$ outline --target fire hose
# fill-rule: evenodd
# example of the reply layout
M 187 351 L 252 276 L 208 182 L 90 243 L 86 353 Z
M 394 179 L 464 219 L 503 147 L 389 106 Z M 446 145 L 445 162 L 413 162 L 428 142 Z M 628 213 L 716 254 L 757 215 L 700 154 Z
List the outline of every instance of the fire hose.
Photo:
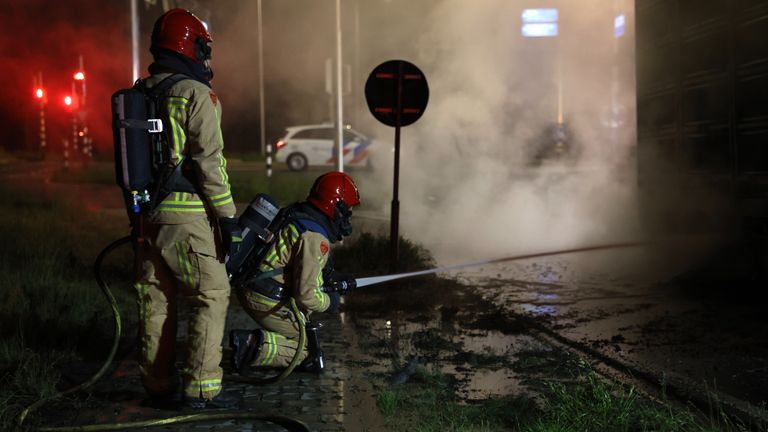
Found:
M 200 413 L 183 415 L 160 419 L 122 423 L 100 424 L 65 427 L 37 427 L 30 430 L 46 432 L 102 431 L 133 429 L 216 420 L 253 420 L 270 422 L 281 426 L 290 431 L 309 431 L 308 427 L 302 422 L 286 416 L 259 414 L 246 410 L 238 411 L 220 411 L 213 413 Z M 116 300 L 101 275 L 101 266 L 105 257 L 116 248 L 131 241 L 132 237 L 126 236 L 115 241 L 101 251 L 94 264 L 94 271 L 97 282 L 110 305 L 113 314 L 115 327 L 112 347 L 101 368 L 88 380 L 71 388 L 42 399 L 25 408 L 16 419 L 17 429 L 22 430 L 29 415 L 50 400 L 83 390 L 97 382 L 105 373 L 114 359 L 122 333 L 122 323 Z M 359 278 L 355 280 L 358 288 L 406 278 L 452 271 L 470 267 L 558 255 L 622 248 L 638 247 L 647 244 L 642 242 L 622 242 L 561 250 L 512 256 L 501 258 L 470 262 L 454 265 L 398 274 Z M 229 380 L 253 384 L 264 384 L 278 382 L 288 376 L 297 364 L 300 351 L 298 350 L 287 368 L 276 377 L 260 380 L 234 375 L 224 376 Z M 294 300 L 291 298 L 290 308 L 300 323 L 301 315 Z M 299 346 L 303 346 L 306 336 L 303 326 L 299 325 L 300 331 Z
M 418 271 L 389 275 L 359 278 L 355 280 L 357 287 L 360 287 L 382 283 L 400 279 L 424 275 L 433 274 L 457 270 L 465 268 L 505 262 L 529 259 L 550 256 L 612 249 L 636 247 L 645 245 L 648 243 L 640 242 L 622 242 L 569 249 L 537 253 L 512 256 L 501 258 L 470 262 L 448 266 Z

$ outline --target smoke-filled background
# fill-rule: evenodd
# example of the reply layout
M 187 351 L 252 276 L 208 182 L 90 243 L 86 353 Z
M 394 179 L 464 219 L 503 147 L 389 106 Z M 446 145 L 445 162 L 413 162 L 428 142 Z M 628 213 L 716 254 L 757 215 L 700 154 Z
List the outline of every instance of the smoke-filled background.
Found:
M 400 179 L 401 233 L 422 243 L 446 259 L 496 255 L 524 250 L 553 248 L 638 237 L 635 199 L 634 63 L 631 2 L 594 0 L 572 4 L 558 1 L 532 5 L 525 1 L 494 0 L 472 1 L 451 0 L 419 1 L 371 1 L 343 2 L 344 62 L 351 72 L 345 97 L 345 122 L 374 138 L 373 172 L 352 172 L 361 186 L 366 207 L 388 215 L 392 196 L 393 130 L 376 122 L 368 112 L 362 92 L 367 74 L 377 65 L 389 59 L 406 59 L 424 70 L 432 93 L 425 114 L 417 123 L 403 130 Z M 279 139 L 283 126 L 331 121 L 330 95 L 325 92 L 325 62 L 334 57 L 334 2 L 293 1 L 264 2 L 264 25 L 267 137 Z M 241 2 L 229 25 L 220 32 L 217 41 L 218 90 L 236 95 L 227 99 L 227 106 L 257 118 L 258 91 L 255 78 L 246 82 L 220 78 L 256 72 L 258 65 L 254 47 L 256 2 Z M 558 38 L 522 38 L 522 10 L 531 7 L 558 7 L 560 34 Z M 538 157 L 550 143 L 551 127 L 560 120 L 571 130 L 570 148 L 564 155 Z M 623 13 L 628 24 L 622 38 L 614 37 L 614 17 Z M 257 147 L 256 134 L 250 144 Z
M 423 119 L 403 131 L 401 178 L 401 213 L 405 235 L 423 241 L 443 256 L 492 257 L 514 252 L 549 249 L 639 237 L 635 200 L 634 63 L 632 35 L 629 31 L 618 40 L 613 35 L 614 16 L 623 12 L 630 23 L 632 5 L 598 0 L 567 4 L 560 2 L 535 6 L 559 7 L 560 37 L 532 39 L 520 37 L 521 11 L 531 4 L 524 1 L 483 1 L 468 3 L 457 0 L 447 0 L 411 8 L 410 14 L 401 14 L 399 19 L 414 22 L 417 33 L 394 32 L 390 45 L 409 48 L 400 52 L 379 48 L 386 55 L 371 62 L 369 68 L 388 58 L 404 57 L 422 68 L 430 82 L 431 98 Z M 572 130 L 571 149 L 559 157 L 535 157 L 549 141 L 546 130 L 560 119 Z M 382 177 L 366 184 L 367 190 L 379 186 L 378 196 L 391 197 L 391 157 L 375 161 L 386 166 L 376 172 Z M 381 149 L 392 143 L 392 129 L 373 127 Z M 371 27 L 387 33 L 389 17 L 382 15 Z M 388 211 L 389 200 L 380 201 L 382 211 Z
M 430 86 L 430 102 L 422 119 L 403 130 L 400 188 L 401 232 L 435 250 L 470 256 L 491 256 L 525 250 L 550 248 L 636 237 L 635 168 L 633 3 L 629 0 L 601 0 L 533 2 L 520 0 L 363 0 L 342 2 L 345 75 L 344 121 L 374 139 L 372 172 L 353 172 L 363 191 L 366 208 L 388 215 L 392 194 L 393 130 L 376 122 L 367 111 L 362 91 L 368 74 L 375 66 L 389 59 L 405 59 L 423 69 Z M 5 26 L 1 44 L 11 60 L 6 62 L 12 84 L 2 97 L 2 122 L 8 132 L 5 147 L 33 147 L 35 139 L 32 75 L 42 70 L 49 97 L 50 141 L 54 148 L 67 131 L 59 100 L 68 91 L 79 54 L 84 57 L 88 86 L 88 116 L 97 151 L 110 155 L 109 94 L 130 84 L 130 2 L 62 2 L 12 1 L 1 12 Z M 335 2 L 330 0 L 263 0 L 263 50 L 267 140 L 279 139 L 287 126 L 331 121 L 332 96 L 326 92 L 325 63 L 335 55 Z M 140 1 L 142 74 L 151 60 L 147 51 L 153 22 L 167 7 L 187 7 L 208 23 L 213 37 L 214 87 L 224 105 L 224 136 L 229 156 L 259 152 L 257 1 L 253 0 L 190 1 Z M 559 8 L 559 36 L 554 38 L 522 38 L 522 10 L 532 7 Z M 560 122 L 569 130 L 568 148 L 561 153 L 552 152 L 552 128 Z M 623 13 L 627 24 L 624 36 L 614 37 L 614 17 Z

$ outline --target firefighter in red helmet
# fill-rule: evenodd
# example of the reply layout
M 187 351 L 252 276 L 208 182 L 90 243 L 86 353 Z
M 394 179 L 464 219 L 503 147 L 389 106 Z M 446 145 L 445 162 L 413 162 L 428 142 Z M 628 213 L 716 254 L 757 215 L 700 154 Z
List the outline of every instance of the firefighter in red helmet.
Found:
M 171 67 L 184 67 L 191 70 L 195 77 L 206 83 L 213 79 L 213 72 L 210 66 L 210 62 L 212 50 L 210 45 L 213 41 L 204 23 L 190 12 L 184 9 L 177 8 L 170 10 L 161 16 L 155 23 L 152 34 L 150 50 L 158 66 Z M 150 66 L 150 73 L 154 73 L 153 66 Z
M 354 280 L 334 271 L 330 263 L 330 245 L 351 234 L 352 230 L 351 219 L 353 207 L 360 204 L 358 189 L 350 176 L 340 172 L 329 172 L 317 178 L 310 190 L 306 201 L 293 206 L 287 224 L 277 233 L 278 237 L 259 267 L 260 275 L 238 292 L 240 302 L 251 317 L 259 324 L 260 328 L 255 330 L 233 330 L 230 334 L 230 344 L 233 354 L 233 364 L 240 373 L 244 373 L 251 367 L 272 366 L 287 367 L 299 348 L 301 361 L 300 369 L 319 372 L 322 368 L 322 363 L 317 357 L 317 353 L 308 352 L 307 346 L 298 347 L 298 338 L 300 327 L 313 311 L 336 311 L 341 297 L 355 288 Z M 291 297 L 295 300 L 302 316 L 297 318 L 291 312 L 288 306 Z
M 158 106 L 165 130 L 164 149 L 171 163 L 181 174 L 169 188 L 169 193 L 147 214 L 142 214 L 143 240 L 136 245 L 137 269 L 136 289 L 138 293 L 140 340 L 139 365 L 143 384 L 150 396 L 150 404 L 158 406 L 183 403 L 195 409 L 236 407 L 240 400 L 239 395 L 222 392 L 221 346 L 229 300 L 230 287 L 224 263 L 224 256 L 238 249 L 241 232 L 235 217 L 236 212 L 226 170 L 221 129 L 221 103 L 211 88 L 212 71 L 210 65 L 212 39 L 205 26 L 196 16 L 184 9 L 171 9 L 157 20 L 152 33 L 150 50 L 155 60 L 148 68 L 151 76 L 137 83 L 147 88 L 168 88 L 160 96 Z M 177 300 L 181 295 L 190 309 L 186 356 L 179 381 L 176 370 Z

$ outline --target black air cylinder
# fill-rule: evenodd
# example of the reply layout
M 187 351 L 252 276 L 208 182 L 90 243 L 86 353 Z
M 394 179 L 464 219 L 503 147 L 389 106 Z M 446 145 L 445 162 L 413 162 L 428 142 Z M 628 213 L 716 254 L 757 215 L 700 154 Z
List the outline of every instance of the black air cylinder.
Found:
M 226 266 L 229 275 L 232 276 L 239 273 L 243 264 L 251 254 L 261 254 L 267 246 L 271 242 L 273 235 L 268 229 L 273 220 L 278 213 L 279 209 L 276 201 L 268 195 L 259 193 L 254 198 L 238 220 L 239 225 L 243 228 L 243 237 L 240 249 L 236 255 L 227 257 Z
M 150 135 L 146 128 L 127 127 L 125 121 L 138 120 L 146 122 L 147 118 L 147 101 L 144 93 L 132 88 L 118 91 L 112 97 L 113 140 L 114 144 L 116 181 L 118 185 L 128 191 L 144 191 L 152 182 L 152 149 Z

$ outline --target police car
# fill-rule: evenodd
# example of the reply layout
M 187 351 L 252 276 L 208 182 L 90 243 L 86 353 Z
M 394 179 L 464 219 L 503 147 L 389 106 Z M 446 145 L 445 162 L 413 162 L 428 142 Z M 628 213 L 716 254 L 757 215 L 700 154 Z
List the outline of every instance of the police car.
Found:
M 285 136 L 276 143 L 276 162 L 285 163 L 291 171 L 301 171 L 310 166 L 336 165 L 336 149 L 334 145 L 335 129 L 333 124 L 325 123 L 324 124 L 306 125 L 287 127 Z M 344 166 L 368 166 L 370 141 L 368 137 L 359 132 L 354 130 L 347 126 L 343 132 L 343 138 Z

